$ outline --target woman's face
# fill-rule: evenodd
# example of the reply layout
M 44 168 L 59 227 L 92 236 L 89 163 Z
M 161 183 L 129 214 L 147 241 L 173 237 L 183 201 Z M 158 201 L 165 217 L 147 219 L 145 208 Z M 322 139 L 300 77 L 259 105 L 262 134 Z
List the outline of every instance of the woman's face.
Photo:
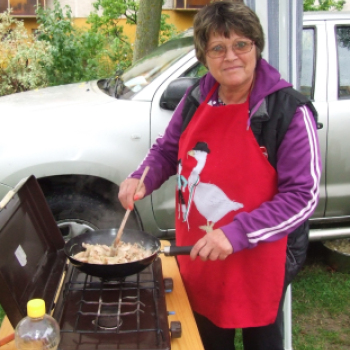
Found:
M 256 47 L 255 46 L 250 39 L 236 34 L 237 33 L 232 32 L 230 38 L 212 33 L 210 36 L 207 46 L 206 59 L 207 66 L 210 72 L 216 80 L 218 82 L 224 87 L 230 89 L 242 89 L 247 88 L 249 91 L 254 77 L 254 73 L 257 61 Z M 247 52 L 235 52 L 232 48 L 234 44 L 237 47 L 247 45 Z M 215 58 L 209 57 L 213 55 L 213 51 L 220 51 L 226 47 L 226 53 L 223 52 L 223 56 Z M 208 52 L 209 49 L 212 53 Z

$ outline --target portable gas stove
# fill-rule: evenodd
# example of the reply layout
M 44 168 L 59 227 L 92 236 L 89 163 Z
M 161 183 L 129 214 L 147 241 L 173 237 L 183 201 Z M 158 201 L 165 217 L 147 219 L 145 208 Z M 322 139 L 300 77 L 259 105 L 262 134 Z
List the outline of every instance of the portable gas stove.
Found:
M 181 334 L 181 324 L 173 323 L 169 334 L 169 330 L 165 300 L 165 293 L 160 259 L 156 259 L 154 263 L 138 274 L 127 277 L 122 280 L 114 280 L 106 281 L 99 278 L 87 275 L 70 265 L 63 285 L 63 289 L 59 296 L 53 316 L 60 321 L 61 333 L 61 339 L 60 348 L 65 349 L 108 349 L 112 344 L 114 349 L 170 349 L 170 335 L 178 338 Z
M 139 273 L 122 279 L 106 280 L 87 275 L 68 263 L 63 248 L 65 244 L 35 177 L 32 176 L 17 186 L 16 190 L 6 198 L 6 203 L 2 202 L 4 207 L 0 212 L 0 303 L 13 327 L 26 315 L 26 306 L 28 299 L 41 298 L 45 300 L 48 313 L 54 309 L 53 316 L 59 322 L 61 329 L 61 340 L 59 348 L 66 350 L 75 349 L 79 350 L 92 349 L 171 349 L 171 339 L 181 336 L 181 322 L 174 322 L 168 325 L 168 315 L 165 299 L 165 290 L 172 287 L 171 279 L 163 280 L 161 259 L 157 258 L 155 262 Z

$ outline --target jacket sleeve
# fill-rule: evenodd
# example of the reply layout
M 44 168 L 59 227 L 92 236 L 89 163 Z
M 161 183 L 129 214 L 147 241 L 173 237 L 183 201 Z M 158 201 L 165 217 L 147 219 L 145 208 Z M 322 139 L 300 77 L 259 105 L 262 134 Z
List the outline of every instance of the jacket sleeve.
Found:
M 175 110 L 163 136 L 158 137 L 137 170 L 128 176 L 134 178 L 140 178 L 146 166 L 150 167 L 149 171 L 144 181 L 147 196 L 157 189 L 171 176 L 176 174 L 179 142 L 181 134 L 182 122 L 182 111 L 187 91 L 186 93 Z
M 318 202 L 319 194 L 319 185 L 321 174 L 321 158 L 315 121 L 311 112 L 305 105 L 298 108 L 279 148 L 277 154 L 278 192 L 271 201 L 266 202 L 251 212 L 244 212 L 237 214 L 231 223 L 221 228 L 231 243 L 235 252 L 248 248 L 252 248 L 261 242 L 276 241 L 292 232 L 312 215 Z

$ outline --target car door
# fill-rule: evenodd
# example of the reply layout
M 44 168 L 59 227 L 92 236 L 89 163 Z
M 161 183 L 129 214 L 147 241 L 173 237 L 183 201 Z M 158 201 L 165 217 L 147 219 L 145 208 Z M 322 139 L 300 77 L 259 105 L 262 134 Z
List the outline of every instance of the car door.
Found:
M 345 19 L 326 22 L 328 49 L 324 51 L 323 56 L 327 51 L 329 55 L 328 82 L 328 111 L 329 115 L 328 122 L 328 134 L 326 164 L 326 181 L 327 199 L 325 215 L 328 218 L 334 217 L 336 218 L 350 215 L 350 141 L 349 137 L 350 123 L 350 21 Z
M 302 44 L 302 53 L 300 86 L 299 91 L 312 100 L 318 112 L 318 122 L 323 125 L 322 129 L 318 130 L 318 136 L 319 138 L 323 165 L 320 188 L 320 200 L 312 218 L 323 218 L 325 214 L 326 198 L 326 153 L 327 139 L 328 117 L 327 88 L 329 76 L 328 67 L 328 57 L 326 53 L 328 52 L 327 41 L 326 22 L 323 20 L 315 20 L 313 21 L 304 21 Z

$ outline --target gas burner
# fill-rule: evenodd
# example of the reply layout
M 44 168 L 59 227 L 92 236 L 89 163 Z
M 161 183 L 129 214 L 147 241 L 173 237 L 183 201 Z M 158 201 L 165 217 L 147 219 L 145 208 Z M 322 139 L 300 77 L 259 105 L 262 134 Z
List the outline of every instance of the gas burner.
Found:
M 88 350 L 92 348 L 107 349 L 112 345 L 119 349 L 153 349 L 166 350 L 170 349 L 170 335 L 173 336 L 172 331 L 169 327 L 165 299 L 165 292 L 160 258 L 139 273 L 125 278 L 124 280 L 108 281 L 87 275 L 70 264 L 66 276 L 63 289 L 55 308 L 54 317 L 59 320 L 61 329 L 61 348 L 67 350 L 73 350 L 73 345 L 78 343 L 74 350 Z
M 141 307 L 145 307 L 145 304 L 140 301 L 136 301 L 136 297 L 125 297 L 125 299 L 134 300 L 132 301 L 122 301 L 118 303 L 104 303 L 100 300 L 97 320 L 93 320 L 92 324 L 96 325 L 100 328 L 106 330 L 115 330 L 122 326 L 123 322 L 122 316 L 133 315 L 137 313 L 144 313 L 144 310 L 141 309 Z M 121 310 L 127 308 L 131 310 L 122 312 Z
M 118 306 L 102 306 L 100 311 L 100 315 L 97 319 L 92 321 L 92 324 L 97 324 L 98 327 L 102 329 L 109 330 L 115 330 L 119 328 L 123 323 L 123 321 L 120 317 L 119 308 Z
M 126 278 L 127 277 L 120 277 L 112 278 L 108 278 L 98 277 L 98 280 L 102 283 L 115 283 L 117 284 L 125 282 Z

